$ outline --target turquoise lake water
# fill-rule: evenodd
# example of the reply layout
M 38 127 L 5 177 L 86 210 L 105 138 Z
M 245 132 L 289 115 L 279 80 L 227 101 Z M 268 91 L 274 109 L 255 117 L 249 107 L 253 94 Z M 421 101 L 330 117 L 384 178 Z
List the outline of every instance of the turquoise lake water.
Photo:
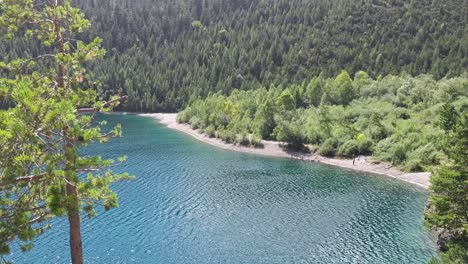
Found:
M 427 193 L 421 188 L 390 178 L 347 171 L 327 166 L 286 159 L 264 157 L 227 151 L 204 144 L 184 134 L 168 129 L 149 118 L 133 116 L 105 116 L 110 123 L 121 122 L 124 129 L 124 138 L 113 140 L 107 145 L 94 146 L 86 151 L 108 153 L 106 157 L 128 156 L 128 161 L 118 169 L 135 175 L 137 180 L 113 184 L 113 188 L 119 195 L 120 207 L 106 212 L 100 212 L 97 218 L 83 221 L 83 240 L 86 263 L 320 263 L 426 263 L 436 252 L 434 244 L 423 224 L 423 214 Z M 34 248 L 28 253 L 14 252 L 8 257 L 18 263 L 69 263 L 68 230 L 66 218 L 55 221 L 53 228 L 37 239 Z

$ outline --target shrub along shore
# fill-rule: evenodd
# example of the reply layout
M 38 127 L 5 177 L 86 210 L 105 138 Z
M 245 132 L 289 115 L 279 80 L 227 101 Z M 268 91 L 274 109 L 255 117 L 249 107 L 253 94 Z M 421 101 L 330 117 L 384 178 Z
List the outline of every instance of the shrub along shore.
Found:
M 429 75 L 414 77 L 404 74 L 397 76 L 390 75 L 376 80 L 372 79 L 363 71 L 357 72 L 353 78 L 345 71 L 334 78 L 326 78 L 320 75 L 300 84 L 284 87 L 280 85 L 248 91 L 236 90 L 229 95 L 218 93 L 211 94 L 205 99 L 200 98 L 190 102 L 189 106 L 178 115 L 178 121 L 229 143 L 257 145 L 261 139 L 287 143 L 290 149 L 309 151 L 327 157 L 354 158 L 358 156 L 371 156 L 376 160 L 390 163 L 403 171 L 410 172 L 432 171 L 438 165 L 446 163 L 448 156 L 443 152 L 444 124 L 452 120 L 443 120 L 444 115 L 450 119 L 468 110 L 468 76 L 465 74 L 459 77 L 435 80 Z
M 379 163 L 372 163 L 370 158 L 363 156 L 355 160 L 353 165 L 353 159 L 342 159 L 325 157 L 318 155 L 296 151 L 290 151 L 286 146 L 274 141 L 261 140 L 261 146 L 245 146 L 238 144 L 235 145 L 214 137 L 204 134 L 199 130 L 194 130 L 187 124 L 177 123 L 176 118 L 177 114 L 159 113 L 154 114 L 139 114 L 142 116 L 151 117 L 157 119 L 160 123 L 165 125 L 169 128 L 183 132 L 205 143 L 218 147 L 229 150 L 268 156 L 290 158 L 330 165 L 352 170 L 380 175 L 384 175 L 411 183 L 427 189 L 429 185 L 430 173 L 405 173 L 390 164 L 385 162 Z

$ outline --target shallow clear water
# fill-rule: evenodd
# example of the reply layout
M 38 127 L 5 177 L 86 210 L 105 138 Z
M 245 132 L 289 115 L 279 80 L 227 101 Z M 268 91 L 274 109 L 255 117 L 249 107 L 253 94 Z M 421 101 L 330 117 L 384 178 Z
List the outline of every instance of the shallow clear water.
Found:
M 120 169 L 137 176 L 135 181 L 114 184 L 114 189 L 119 195 L 120 207 L 107 212 L 100 212 L 97 218 L 83 221 L 85 263 L 426 263 L 436 251 L 423 224 L 423 211 L 427 193 L 418 187 L 389 178 L 352 172 L 321 165 L 285 159 L 271 158 L 227 151 L 203 144 L 185 135 L 168 129 L 149 118 L 133 116 L 108 116 L 109 123 L 120 122 L 124 128 L 124 138 L 115 140 L 106 145 L 94 147 L 89 151 L 100 151 L 114 157 L 126 154 L 130 158 Z M 24 254 L 16 252 L 9 256 L 16 263 L 69 263 L 67 221 L 59 219 L 51 230 L 38 238 L 32 251 Z

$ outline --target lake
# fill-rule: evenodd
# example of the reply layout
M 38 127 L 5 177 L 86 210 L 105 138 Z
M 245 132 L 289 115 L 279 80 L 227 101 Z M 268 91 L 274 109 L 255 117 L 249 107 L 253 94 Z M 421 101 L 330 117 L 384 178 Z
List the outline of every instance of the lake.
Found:
M 115 183 L 112 188 L 119 194 L 120 207 L 107 212 L 99 211 L 97 218 L 83 220 L 83 240 L 86 263 L 426 263 L 436 252 L 435 246 L 423 224 L 423 212 L 428 192 L 419 187 L 390 178 L 348 171 L 328 166 L 287 159 L 265 157 L 223 150 L 202 143 L 186 135 L 166 128 L 150 118 L 127 115 L 123 116 L 113 115 L 104 118 L 111 123 L 122 122 L 124 138 L 112 140 L 108 145 L 93 146 L 85 151 L 92 153 L 104 153 L 107 158 L 128 155 L 128 161 L 115 171 L 126 171 L 136 176 L 134 181 Z M 55 220 L 52 229 L 36 239 L 34 248 L 28 253 L 15 252 L 8 257 L 18 263 L 69 263 L 68 230 L 66 218 Z

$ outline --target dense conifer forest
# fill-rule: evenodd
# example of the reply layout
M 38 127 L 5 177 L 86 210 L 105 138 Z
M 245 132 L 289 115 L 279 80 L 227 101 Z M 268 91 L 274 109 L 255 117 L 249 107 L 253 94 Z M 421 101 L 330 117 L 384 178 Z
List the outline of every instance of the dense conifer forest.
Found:
M 468 68 L 467 51 L 468 35 L 466 31 L 467 8 L 464 0 L 439 1 L 427 0 L 313 0 L 144 0 L 74 0 L 92 21 L 91 31 L 80 37 L 87 41 L 96 36 L 102 36 L 107 53 L 104 60 L 89 66 L 100 83 L 94 84 L 104 97 L 117 93 L 128 94 L 129 98 L 121 110 L 136 111 L 178 111 L 183 109 L 189 101 L 199 97 L 206 98 L 210 93 L 220 91 L 228 96 L 234 89 L 250 90 L 282 84 L 284 86 L 309 80 L 315 76 L 334 77 L 344 69 L 352 75 L 362 69 L 372 78 L 405 72 L 410 75 L 431 74 L 435 79 L 458 76 Z M 38 54 L 38 50 L 28 47 L 26 39 L 13 42 L 1 42 L 0 47 L 0 59 L 8 61 L 23 53 Z

